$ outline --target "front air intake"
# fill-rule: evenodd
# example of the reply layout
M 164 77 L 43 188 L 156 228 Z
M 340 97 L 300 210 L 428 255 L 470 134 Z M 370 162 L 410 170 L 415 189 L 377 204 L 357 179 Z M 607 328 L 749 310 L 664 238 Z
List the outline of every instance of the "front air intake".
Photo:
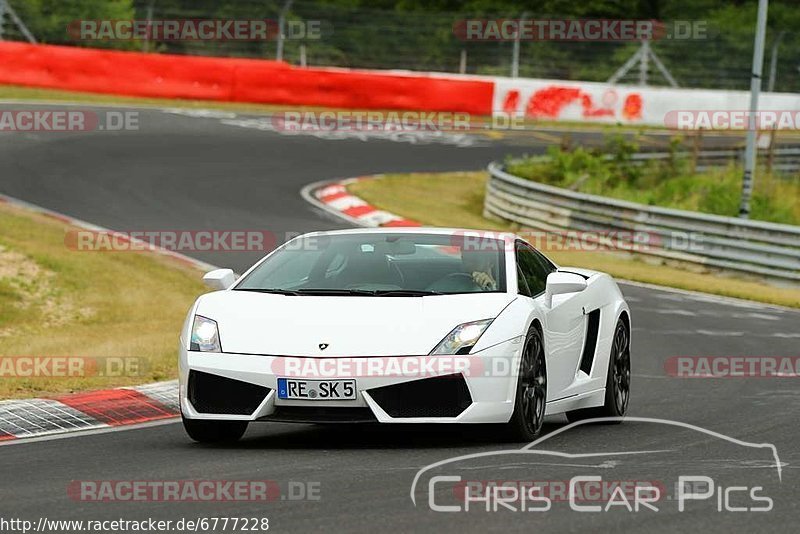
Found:
M 446 417 L 456 417 L 472 404 L 472 399 L 466 383 L 461 374 L 445 375 L 445 376 L 412 381 L 400 384 L 387 386 L 371 389 L 367 391 L 375 401 L 390 417 L 397 418 Z
M 188 384 L 188 398 L 194 408 L 198 413 L 213 414 L 242 415 L 250 415 L 256 410 L 270 392 L 270 388 L 203 372 L 191 370 L 189 375 Z
M 373 423 L 378 421 L 368 407 L 324 407 L 302 406 L 277 406 L 273 413 L 258 419 L 260 421 L 272 421 L 306 423 Z

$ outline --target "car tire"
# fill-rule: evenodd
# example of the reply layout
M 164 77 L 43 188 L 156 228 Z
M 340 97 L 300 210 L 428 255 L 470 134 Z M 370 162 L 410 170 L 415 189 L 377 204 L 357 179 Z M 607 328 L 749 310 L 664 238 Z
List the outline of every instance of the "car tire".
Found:
M 626 323 L 621 319 L 617 322 L 608 366 L 604 405 L 600 407 L 576 410 L 567 412 L 566 415 L 569 422 L 575 422 L 592 418 L 615 417 L 623 417 L 627 411 L 630 395 L 630 333 Z M 619 420 L 604 421 L 605 424 L 618 424 L 623 421 Z
M 241 438 L 247 429 L 248 423 L 245 421 L 232 421 L 198 420 L 188 419 L 182 416 L 182 420 L 184 428 L 189 437 L 193 440 L 200 443 L 230 443 L 235 442 Z
M 542 333 L 536 326 L 532 326 L 527 333 L 520 363 L 513 414 L 506 426 L 510 440 L 530 442 L 535 439 L 541 432 L 546 410 L 547 386 L 547 378 L 546 361 Z

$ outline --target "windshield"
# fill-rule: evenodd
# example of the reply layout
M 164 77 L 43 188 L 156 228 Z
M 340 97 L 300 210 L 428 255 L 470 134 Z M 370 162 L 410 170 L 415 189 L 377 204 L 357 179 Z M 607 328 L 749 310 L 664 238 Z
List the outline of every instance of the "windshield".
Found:
M 432 234 L 391 234 L 361 233 L 311 236 L 301 238 L 276 251 L 236 285 L 235 290 L 272 292 L 288 294 L 321 294 L 406 296 L 486 292 L 505 292 L 506 288 L 503 240 Z

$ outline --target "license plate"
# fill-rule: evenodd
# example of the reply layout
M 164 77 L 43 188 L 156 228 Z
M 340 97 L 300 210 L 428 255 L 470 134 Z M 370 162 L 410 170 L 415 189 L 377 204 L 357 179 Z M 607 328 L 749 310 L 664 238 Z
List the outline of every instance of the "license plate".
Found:
M 278 378 L 278 398 L 288 400 L 355 400 L 357 397 L 356 384 L 355 380 L 309 380 L 282 378 Z

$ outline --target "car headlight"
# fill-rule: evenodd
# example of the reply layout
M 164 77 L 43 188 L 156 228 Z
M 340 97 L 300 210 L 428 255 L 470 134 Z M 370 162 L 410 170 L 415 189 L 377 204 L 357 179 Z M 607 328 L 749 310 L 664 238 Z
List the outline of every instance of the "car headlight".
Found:
M 455 328 L 436 346 L 430 354 L 433 355 L 456 355 L 467 354 L 477 342 L 488 326 L 492 323 L 493 319 L 485 319 L 485 320 L 463 323 Z
M 199 315 L 195 315 L 192 330 L 189 350 L 195 351 L 208 352 L 222 352 L 219 336 L 217 322 Z

